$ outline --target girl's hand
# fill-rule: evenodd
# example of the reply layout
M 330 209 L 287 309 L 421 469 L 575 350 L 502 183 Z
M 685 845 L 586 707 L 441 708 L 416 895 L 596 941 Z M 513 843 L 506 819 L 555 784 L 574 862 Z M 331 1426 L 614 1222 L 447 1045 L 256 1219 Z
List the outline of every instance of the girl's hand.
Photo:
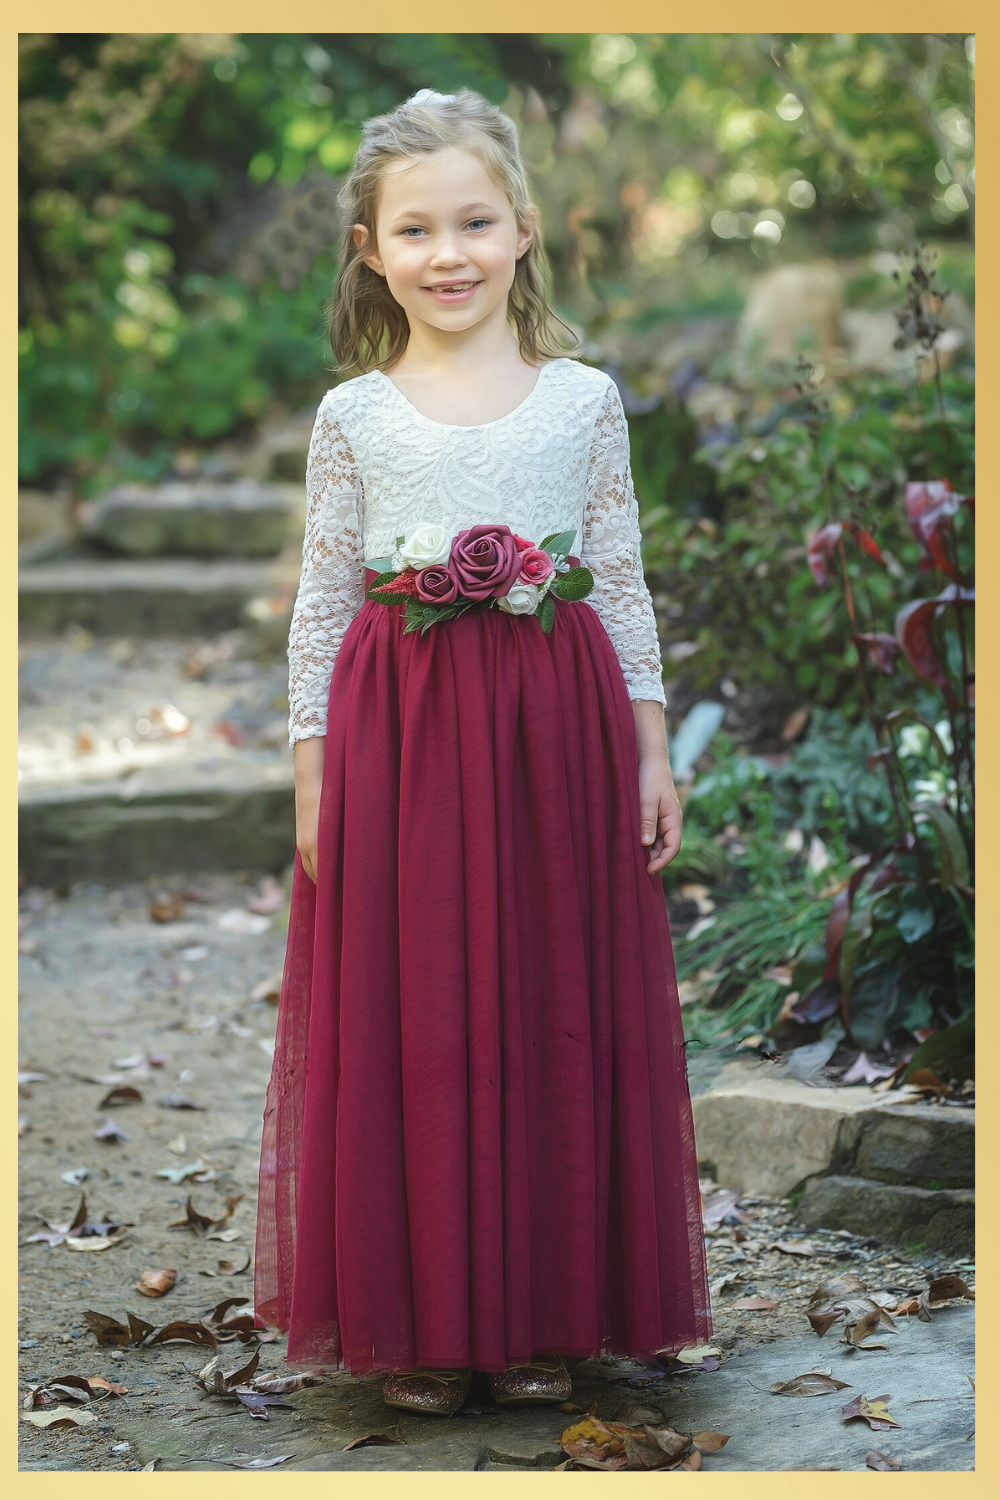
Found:
M 315 883 L 317 878 L 317 855 L 319 814 L 325 746 L 325 737 L 313 737 L 296 741 L 293 751 L 294 761 L 296 844 L 303 868 L 308 877 Z
M 642 841 L 649 854 L 646 873 L 656 875 L 675 858 L 681 847 L 682 814 L 670 767 L 663 706 L 654 700 L 635 700 L 632 705 L 635 719 L 639 772 Z
M 675 858 L 681 847 L 682 829 L 682 811 L 666 756 L 640 760 L 639 771 L 641 819 L 641 837 L 650 857 L 647 864 L 647 874 L 656 875 Z

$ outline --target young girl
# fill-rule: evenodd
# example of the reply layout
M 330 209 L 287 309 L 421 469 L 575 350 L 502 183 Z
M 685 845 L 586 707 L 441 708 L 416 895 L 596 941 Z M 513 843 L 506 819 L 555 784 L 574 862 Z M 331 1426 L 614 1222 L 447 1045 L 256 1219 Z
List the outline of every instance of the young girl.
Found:
M 256 1267 L 257 1315 L 288 1330 L 288 1360 L 386 1376 L 383 1397 L 393 1405 L 449 1415 L 463 1402 L 473 1369 L 488 1373 L 496 1402 L 565 1401 L 572 1385 L 564 1361 L 605 1354 L 646 1357 L 702 1341 L 711 1330 L 683 1037 L 661 873 L 680 847 L 681 817 L 668 762 L 656 625 L 643 573 L 624 410 L 612 379 L 570 357 L 545 293 L 545 261 L 512 120 L 464 88 L 452 96 L 422 90 L 391 113 L 369 120 L 340 198 L 348 225 L 332 306 L 331 341 L 341 371 L 357 372 L 322 399 L 310 445 L 304 561 L 288 650 L 298 849 L 274 1063 L 265 1112 Z M 389 558 L 395 571 L 437 563 L 437 597 L 459 577 L 479 602 L 423 630 L 405 629 L 405 610 L 366 593 Z M 537 611 L 550 562 L 538 545 L 566 532 L 575 538 L 564 550 L 594 576 L 588 597 L 549 599 L 549 629 Z

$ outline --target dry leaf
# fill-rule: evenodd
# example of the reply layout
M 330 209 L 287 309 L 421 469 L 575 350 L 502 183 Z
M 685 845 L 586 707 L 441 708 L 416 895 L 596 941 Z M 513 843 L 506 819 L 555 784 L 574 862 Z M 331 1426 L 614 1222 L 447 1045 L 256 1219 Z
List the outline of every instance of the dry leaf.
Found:
M 219 1259 L 216 1270 L 206 1269 L 201 1269 L 200 1274 L 208 1277 L 237 1275 L 248 1269 L 251 1259 L 250 1250 L 243 1250 L 241 1260 Z
M 836 1380 L 826 1373 L 808 1372 L 783 1383 L 777 1383 L 769 1387 L 772 1393 L 795 1397 L 813 1397 L 834 1394 L 840 1389 L 849 1388 L 849 1383 Z
M 879 1080 L 891 1077 L 894 1071 L 893 1067 L 872 1063 L 862 1050 L 854 1062 L 841 1078 L 840 1083 L 848 1086 L 861 1083 L 871 1084 Z
M 703 1222 L 706 1228 L 717 1228 L 727 1217 L 733 1217 L 739 1222 L 748 1222 L 749 1216 L 738 1207 L 739 1191 L 733 1188 L 723 1187 L 716 1187 L 703 1197 Z
M 187 1342 L 197 1345 L 207 1345 L 214 1348 L 218 1341 L 214 1332 L 203 1324 L 182 1320 L 178 1320 L 167 1325 L 154 1334 L 148 1341 L 150 1346 L 175 1341 Z
M 204 1111 L 207 1107 L 193 1100 L 187 1096 L 178 1094 L 166 1094 L 158 1102 L 160 1107 L 174 1109 Z
M 382 1433 L 370 1433 L 353 1439 L 344 1445 L 341 1451 L 347 1451 L 364 1446 L 387 1445 L 397 1445 L 405 1440 Z
M 866 1455 L 866 1464 L 868 1468 L 880 1471 L 898 1471 L 903 1468 L 902 1462 L 876 1450 L 870 1450 Z
M 114 1119 L 109 1117 L 94 1132 L 94 1138 L 101 1141 L 112 1143 L 127 1141 L 130 1137 L 118 1124 Z
M 692 1365 L 701 1363 L 707 1357 L 721 1357 L 721 1349 L 710 1345 L 700 1345 L 681 1350 L 674 1357 L 679 1363 Z
M 731 1436 L 708 1430 L 702 1430 L 689 1434 L 694 1447 L 702 1452 L 717 1452 L 727 1444 Z
M 126 1346 L 132 1341 L 129 1328 L 108 1315 L 89 1310 L 84 1312 L 84 1319 L 95 1334 L 99 1346 L 107 1345 Z
M 39 1428 L 84 1426 L 95 1422 L 97 1418 L 91 1411 L 62 1405 L 36 1411 L 22 1412 L 21 1419 Z
M 99 1103 L 98 1108 L 102 1109 L 117 1105 L 143 1101 L 143 1096 L 140 1090 L 130 1085 L 118 1085 L 111 1088 Z
M 846 1422 L 856 1418 L 864 1419 L 873 1430 L 887 1430 L 901 1426 L 889 1413 L 887 1404 L 892 1398 L 891 1394 L 885 1394 L 870 1399 L 862 1395 L 857 1397 L 842 1408 L 841 1420 Z
M 217 1226 L 224 1225 L 232 1215 L 236 1207 L 242 1200 L 243 1194 L 232 1196 L 227 1199 L 225 1211 L 219 1218 L 212 1219 L 195 1210 L 191 1196 L 187 1200 L 184 1217 L 171 1222 L 167 1227 L 187 1227 L 201 1237 L 214 1238 L 231 1238 L 239 1234 L 239 1230 L 219 1232 Z
M 199 1160 L 177 1167 L 170 1167 L 158 1170 L 155 1175 L 168 1181 L 175 1185 L 180 1185 L 189 1178 L 196 1181 L 204 1181 L 207 1173 L 215 1171 Z
M 121 1240 L 121 1236 L 110 1237 L 98 1236 L 77 1237 L 67 1236 L 64 1242 L 68 1250 L 76 1252 L 102 1252 L 109 1249 Z
M 776 1249 L 787 1254 L 810 1257 L 828 1253 L 827 1248 L 806 1239 L 783 1239 L 773 1243 L 769 1248 Z
M 261 981 L 251 989 L 249 997 L 251 1001 L 277 1004 L 280 998 L 282 979 L 282 971 L 279 971 Z
M 773 1311 L 781 1305 L 778 1301 L 762 1297 L 746 1297 L 729 1304 L 733 1310 L 746 1311 Z
M 179 920 L 185 915 L 185 905 L 183 897 L 179 894 L 162 893 L 154 898 L 150 903 L 148 909 L 148 915 L 154 921 L 160 923 L 167 923 Z
M 148 1336 L 154 1332 L 154 1326 L 131 1312 L 126 1313 L 132 1344 L 140 1345 Z
M 177 1275 L 176 1269 L 163 1269 L 161 1270 L 146 1270 L 141 1273 L 136 1289 L 145 1296 L 153 1298 L 161 1297 L 171 1290 L 176 1283 Z
M 285 1394 L 324 1383 L 323 1371 L 306 1371 L 298 1374 L 286 1376 L 274 1375 L 257 1377 L 253 1381 L 254 1389 L 267 1394 Z

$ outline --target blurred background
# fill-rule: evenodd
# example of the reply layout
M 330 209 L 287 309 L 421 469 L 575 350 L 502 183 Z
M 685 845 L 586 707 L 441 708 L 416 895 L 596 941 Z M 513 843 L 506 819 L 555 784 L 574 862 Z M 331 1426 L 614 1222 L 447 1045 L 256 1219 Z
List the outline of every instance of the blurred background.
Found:
M 582 334 L 585 359 L 614 376 L 629 418 L 647 576 L 659 620 L 675 766 L 688 803 L 685 851 L 666 874 L 691 1037 L 759 1048 L 822 1042 L 829 1076 L 878 1055 L 889 1074 L 970 1012 L 972 989 L 972 530 L 974 353 L 974 37 L 966 34 L 76 34 L 21 35 L 20 360 L 21 368 L 22 858 L 26 884 L 39 890 L 209 868 L 280 871 L 292 848 L 284 641 L 298 570 L 306 447 L 317 402 L 334 380 L 321 309 L 337 271 L 336 193 L 367 118 L 422 88 L 476 87 L 518 121 L 560 314 Z M 966 1064 L 937 1060 L 931 1088 L 967 1088 Z M 835 903 L 854 923 L 849 956 L 827 927 Z

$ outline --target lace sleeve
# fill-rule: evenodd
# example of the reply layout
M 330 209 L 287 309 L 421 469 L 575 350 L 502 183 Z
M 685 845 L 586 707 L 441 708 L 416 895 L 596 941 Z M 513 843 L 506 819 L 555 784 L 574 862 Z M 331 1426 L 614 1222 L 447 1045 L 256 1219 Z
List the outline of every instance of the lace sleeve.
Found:
M 327 701 L 334 661 L 344 633 L 364 601 L 363 489 L 354 456 L 337 420 L 323 402 L 312 431 L 306 475 L 307 509 L 301 576 L 290 627 L 288 651 L 289 669 L 289 742 L 326 734 Z
M 596 422 L 590 455 L 581 561 L 593 573 L 594 587 L 588 599 L 599 614 L 618 655 L 631 699 L 665 701 L 660 650 L 651 596 L 643 575 L 638 509 L 631 475 L 628 431 L 623 406 L 616 386 L 610 382 Z

